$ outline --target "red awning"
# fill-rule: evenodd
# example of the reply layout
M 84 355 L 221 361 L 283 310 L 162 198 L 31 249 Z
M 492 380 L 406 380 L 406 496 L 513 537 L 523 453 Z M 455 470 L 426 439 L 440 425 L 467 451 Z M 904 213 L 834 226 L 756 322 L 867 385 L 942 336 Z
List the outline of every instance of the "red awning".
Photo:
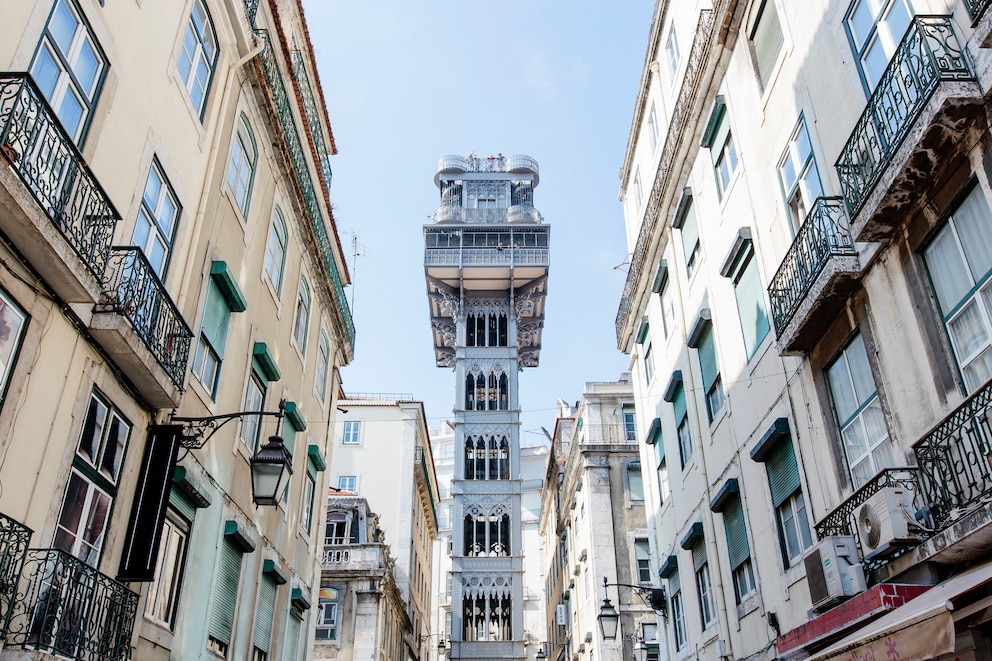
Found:
M 953 600 L 969 590 L 992 580 L 992 562 L 965 571 L 944 581 L 910 602 L 892 611 L 810 658 L 806 661 L 849 661 L 853 659 L 921 659 L 934 658 L 955 652 L 955 636 L 953 616 Z

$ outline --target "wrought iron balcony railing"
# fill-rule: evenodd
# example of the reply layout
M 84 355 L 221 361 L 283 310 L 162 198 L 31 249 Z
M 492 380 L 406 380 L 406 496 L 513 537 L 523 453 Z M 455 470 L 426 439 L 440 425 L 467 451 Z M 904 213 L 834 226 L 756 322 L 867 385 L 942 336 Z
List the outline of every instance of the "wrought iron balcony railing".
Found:
M 974 80 L 974 76 L 955 33 L 949 16 L 916 16 L 889 62 L 835 165 L 850 216 L 855 218 L 895 153 L 941 82 L 948 81 Z
M 833 535 L 854 535 L 855 531 L 853 525 L 857 510 L 863 504 L 868 501 L 870 497 L 886 487 L 901 486 L 915 492 L 917 488 L 917 469 L 913 467 L 902 467 L 886 469 L 880 472 L 856 491 L 847 499 L 816 524 L 815 528 L 819 539 Z
M 992 421 L 992 380 L 967 399 L 938 425 L 914 445 L 919 474 L 920 491 L 926 504 L 931 507 L 932 528 L 941 530 L 970 510 L 992 499 Z
M 624 425 L 620 424 L 605 424 L 601 425 L 584 425 L 580 428 L 577 428 L 574 433 L 574 439 L 578 440 L 582 443 L 595 444 L 617 444 L 624 445 L 628 444 L 636 446 L 637 441 L 635 436 L 629 434 Z
M 21 523 L 5 515 L 0 512 L 0 641 L 5 637 L 14 605 L 19 581 L 32 531 Z
M 101 308 L 114 310 L 128 318 L 137 334 L 162 368 L 177 387 L 182 388 L 192 337 L 192 332 L 140 248 L 131 247 L 113 247 L 104 283 Z
M 2 73 L 0 77 L 0 155 L 8 162 L 37 202 L 89 271 L 98 279 L 102 277 L 108 258 L 114 229 L 120 215 L 28 73 Z
M 973 21 L 973 24 L 978 22 L 992 3 L 992 0 L 964 0 L 964 3 L 967 10 Z
M 726 0 L 718 0 L 714 9 L 701 11 L 678 97 L 668 127 L 654 182 L 643 214 L 640 228 L 627 275 L 615 321 L 615 327 L 618 347 L 624 350 L 623 337 L 628 318 L 639 313 L 632 309 L 632 301 L 645 268 L 651 246 L 662 234 L 658 227 L 659 220 L 659 209 L 665 189 L 676 185 L 671 176 L 673 167 L 677 163 L 676 154 L 691 131 L 687 129 L 700 87 L 700 83 L 715 39 L 715 15 L 725 9 Z
M 431 216 L 432 222 L 437 223 L 451 222 L 481 224 L 495 224 L 510 223 L 526 221 L 539 223 L 543 221 L 543 217 L 535 207 L 528 205 L 514 205 L 507 208 L 468 208 L 457 205 L 442 205 Z
M 43 650 L 59 656 L 85 661 L 120 661 L 130 658 L 130 645 L 138 601 L 138 594 L 71 555 L 59 549 L 28 549 L 20 589 L 16 596 L 7 634 L 8 644 Z
M 857 254 L 851 234 L 850 225 L 842 197 L 819 197 L 815 202 L 803 223 L 771 282 L 768 289 L 777 336 L 781 335 L 782 331 L 789 322 L 830 259 L 836 256 L 849 256 Z
M 302 52 L 298 49 L 293 49 L 293 68 L 301 93 L 305 118 L 310 128 L 310 132 L 313 138 L 314 146 L 325 183 L 328 189 L 330 188 L 332 173 L 330 162 L 330 153 L 325 143 L 319 112 L 306 67 Z
M 430 248 L 425 251 L 425 266 L 488 266 L 492 265 L 521 266 L 549 266 L 549 250 L 545 248 Z
M 314 232 L 318 251 L 329 277 L 345 333 L 352 348 L 355 340 L 355 327 L 345 292 L 343 282 L 335 260 L 331 239 L 310 171 L 307 163 L 306 152 L 300 138 L 293 112 L 291 98 L 286 89 L 276 52 L 269 32 L 256 26 L 258 0 L 244 0 L 245 10 L 250 24 L 257 37 L 264 44 L 259 57 L 266 81 L 270 90 L 289 159 L 294 169 L 311 227 Z M 317 164 L 322 169 L 325 164 Z

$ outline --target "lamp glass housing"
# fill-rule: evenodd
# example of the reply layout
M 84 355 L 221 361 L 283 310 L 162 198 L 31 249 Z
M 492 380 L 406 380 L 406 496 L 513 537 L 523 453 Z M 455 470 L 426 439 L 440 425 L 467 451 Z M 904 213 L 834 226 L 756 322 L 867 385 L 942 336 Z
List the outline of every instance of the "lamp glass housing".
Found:
M 286 448 L 281 437 L 274 435 L 269 437 L 268 442 L 250 459 L 252 479 L 253 500 L 258 505 L 277 506 L 283 492 L 288 476 L 292 474 L 292 456 Z
M 605 598 L 598 617 L 603 637 L 607 640 L 616 640 L 619 623 L 619 615 L 609 599 Z

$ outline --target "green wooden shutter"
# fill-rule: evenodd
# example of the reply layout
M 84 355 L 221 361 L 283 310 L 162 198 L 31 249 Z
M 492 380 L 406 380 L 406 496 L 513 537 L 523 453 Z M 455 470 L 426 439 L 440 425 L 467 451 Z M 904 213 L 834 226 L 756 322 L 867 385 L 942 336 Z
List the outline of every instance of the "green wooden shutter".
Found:
M 750 36 L 754 46 L 756 65 L 762 85 L 766 85 L 784 43 L 784 39 L 774 0 L 766 0 L 762 4 L 756 23 Z
M 740 498 L 732 498 L 723 511 L 724 522 L 727 539 L 730 564 L 732 570 L 736 569 L 750 556 L 744 512 Z
M 672 401 L 674 410 L 676 425 L 678 426 L 687 414 L 687 409 L 684 388 L 681 384 L 677 388 L 674 397 Z
M 257 648 L 266 652 L 269 651 L 275 611 L 275 603 L 277 584 L 269 576 L 264 576 L 260 582 L 255 629 L 253 633 L 253 645 Z
M 201 328 L 201 332 L 205 335 L 218 357 L 223 357 L 225 350 L 231 311 L 220 288 L 212 277 L 208 283 Z
M 719 374 L 715 341 L 715 335 L 713 331 L 713 327 L 711 323 L 707 323 L 707 328 L 703 331 L 703 335 L 698 346 L 698 352 L 704 388 L 708 392 Z
M 682 240 L 685 260 L 687 264 L 699 237 L 694 209 L 693 205 L 688 210 L 683 224 L 681 228 Z
M 790 439 L 786 438 L 782 440 L 775 449 L 770 452 L 766 461 L 766 467 L 773 504 L 777 507 L 796 491 L 800 488 L 800 478 L 793 446 Z
M 236 600 L 240 575 L 242 556 L 240 552 L 226 537 L 220 546 L 220 557 L 217 570 L 217 576 L 209 625 L 209 635 L 229 645 L 233 626 Z
M 292 454 L 294 453 L 294 449 L 296 430 L 291 424 L 284 424 L 281 430 L 281 436 L 282 436 L 284 445 L 288 451 Z
M 195 508 L 191 502 L 173 487 L 169 495 L 169 505 L 185 518 L 187 521 L 192 522 L 195 516 Z
M 667 580 L 668 580 L 669 594 L 673 596 L 679 592 L 681 588 L 680 577 L 679 570 L 676 568 L 670 575 Z
M 694 570 L 697 571 L 707 562 L 707 557 L 705 547 L 705 542 L 701 537 L 692 550 L 692 554 Z
M 639 462 L 633 462 L 627 466 L 628 486 L 631 500 L 644 501 L 643 479 L 641 471 L 641 467 Z
M 757 261 L 754 257 L 753 251 L 749 251 L 746 264 L 735 284 L 735 293 L 748 359 L 750 360 L 770 329 L 758 270 Z
M 299 661 L 300 655 L 301 620 L 290 613 L 289 622 L 287 629 L 286 648 L 286 661 Z

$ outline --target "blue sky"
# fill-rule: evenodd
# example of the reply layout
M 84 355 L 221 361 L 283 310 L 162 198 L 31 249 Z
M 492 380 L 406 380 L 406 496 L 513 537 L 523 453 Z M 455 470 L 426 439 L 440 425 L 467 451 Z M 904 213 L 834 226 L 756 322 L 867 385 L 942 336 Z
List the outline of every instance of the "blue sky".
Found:
M 556 400 L 578 401 L 585 381 L 612 381 L 627 369 L 628 358 L 616 349 L 614 321 L 626 273 L 615 268 L 627 254 L 617 176 L 623 160 L 654 1 L 533 0 L 528 3 L 384 0 L 305 0 L 307 18 L 338 152 L 333 158 L 331 197 L 341 242 L 347 253 L 353 284 L 349 289 L 357 331 L 355 360 L 342 371 L 345 392 L 403 392 L 423 400 L 430 427 L 451 416 L 456 394 L 453 372 L 434 365 L 423 264 L 422 227 L 440 202 L 432 177 L 435 160 L 444 154 L 528 154 L 539 161 L 542 176 L 533 201 L 552 228 L 552 260 L 540 366 L 521 373 L 522 444 L 540 442 L 542 426 L 553 429 Z M 359 257 L 352 258 L 352 234 L 357 235 Z

